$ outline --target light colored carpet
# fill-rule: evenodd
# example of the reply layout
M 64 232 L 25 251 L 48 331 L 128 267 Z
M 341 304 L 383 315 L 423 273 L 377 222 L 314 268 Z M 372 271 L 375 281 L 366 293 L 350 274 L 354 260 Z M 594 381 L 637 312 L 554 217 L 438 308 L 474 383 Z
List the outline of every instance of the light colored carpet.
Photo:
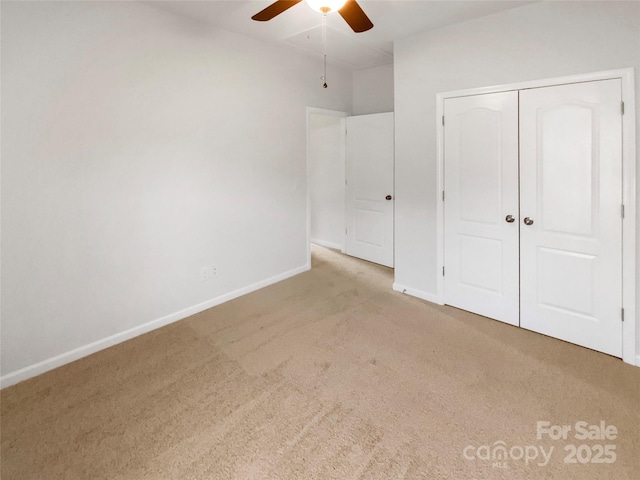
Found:
M 1 391 L 1 479 L 481 479 L 640 479 L 640 370 L 605 355 L 447 307 L 440 307 L 391 291 L 393 271 L 314 246 L 313 270 Z M 575 423 L 615 425 L 616 439 L 576 440 Z M 536 439 L 538 421 L 572 426 L 566 440 Z M 500 445 L 508 450 L 505 459 L 484 459 Z M 578 463 L 564 463 L 572 444 L 579 453 Z M 546 466 L 539 448 L 551 453 Z M 611 464 L 579 461 L 611 459 Z M 520 454 L 535 455 L 539 457 L 527 462 Z

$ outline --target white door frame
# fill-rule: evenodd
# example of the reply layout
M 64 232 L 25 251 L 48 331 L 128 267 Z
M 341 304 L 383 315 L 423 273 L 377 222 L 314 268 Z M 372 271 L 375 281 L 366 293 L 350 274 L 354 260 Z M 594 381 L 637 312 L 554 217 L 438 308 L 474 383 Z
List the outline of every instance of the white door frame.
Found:
M 620 79 L 622 86 L 622 98 L 625 108 L 622 124 L 623 145 L 622 156 L 622 180 L 623 202 L 625 211 L 622 242 L 623 256 L 622 260 L 623 272 L 622 276 L 623 304 L 625 319 L 622 336 L 623 354 L 622 358 L 625 363 L 640 366 L 640 357 L 637 353 L 636 336 L 636 237 L 636 144 L 634 74 L 633 67 L 614 70 L 604 71 L 511 84 L 440 93 L 436 94 L 437 156 L 437 179 L 438 183 L 437 220 L 437 251 L 438 273 L 444 267 L 444 207 L 441 195 L 444 187 L 444 129 L 442 120 L 444 112 L 444 100 L 448 98 L 516 90 L 520 90 L 574 83 L 612 79 Z M 438 274 L 437 287 L 437 299 L 439 304 L 444 304 L 444 277 Z
M 309 163 L 310 151 L 310 117 L 314 114 L 340 117 L 344 119 L 349 115 L 347 112 L 314 107 L 306 107 L 306 157 L 305 161 L 306 167 L 306 229 L 307 269 L 311 269 L 311 204 L 309 182 L 309 173 L 310 167 Z M 345 163 L 345 152 L 343 152 L 343 166 Z M 346 173 L 343 168 L 343 177 L 346 178 Z M 342 251 L 344 251 L 344 247 L 343 245 Z M 345 128 L 342 129 L 344 132 Z

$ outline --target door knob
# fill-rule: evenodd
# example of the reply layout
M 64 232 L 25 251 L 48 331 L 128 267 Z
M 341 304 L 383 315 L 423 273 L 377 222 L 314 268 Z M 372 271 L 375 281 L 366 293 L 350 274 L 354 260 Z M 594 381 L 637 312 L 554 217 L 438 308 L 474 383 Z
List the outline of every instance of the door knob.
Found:
M 507 215 L 505 218 L 506 222 L 508 223 L 512 223 L 516 220 L 515 219 L 513 215 Z
M 525 225 L 532 225 L 534 222 L 534 220 L 529 217 L 525 217 L 524 220 Z
M 385 198 L 387 201 L 392 200 L 392 196 L 391 195 L 387 195 Z

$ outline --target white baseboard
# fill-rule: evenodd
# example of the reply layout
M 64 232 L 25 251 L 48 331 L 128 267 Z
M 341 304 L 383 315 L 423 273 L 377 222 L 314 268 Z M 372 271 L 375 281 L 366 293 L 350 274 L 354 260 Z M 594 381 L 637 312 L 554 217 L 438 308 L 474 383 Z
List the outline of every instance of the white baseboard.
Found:
M 394 282 L 393 285 L 393 290 L 413 296 L 427 301 L 433 303 L 442 305 L 442 303 L 439 299 L 437 295 L 424 291 L 402 285 Z
M 10 386 L 107 348 L 169 324 L 183 319 L 236 298 L 276 283 L 309 270 L 311 266 L 307 264 L 302 266 L 242 288 L 233 291 L 184 309 L 108 337 L 74 349 L 10 373 L 0 377 L 0 389 Z
M 342 251 L 344 251 L 344 246 L 337 243 L 331 242 L 326 241 L 312 238 L 310 242 L 317 245 Z

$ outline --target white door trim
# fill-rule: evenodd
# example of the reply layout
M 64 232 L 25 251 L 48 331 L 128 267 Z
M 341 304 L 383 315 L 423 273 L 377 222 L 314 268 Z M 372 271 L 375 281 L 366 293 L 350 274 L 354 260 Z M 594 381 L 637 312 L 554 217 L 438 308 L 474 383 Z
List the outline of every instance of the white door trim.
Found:
M 623 362 L 640 366 L 640 353 L 636 344 L 636 261 L 636 133 L 634 78 L 633 67 L 614 70 L 597 72 L 518 83 L 439 93 L 436 96 L 437 154 L 437 257 L 438 268 L 437 293 L 438 303 L 444 304 L 444 279 L 440 273 L 444 265 L 444 209 L 441 195 L 444 187 L 444 129 L 443 125 L 444 101 L 447 98 L 534 88 L 609 79 L 621 79 L 622 87 L 622 100 L 625 106 L 622 129 L 623 141 L 623 183 L 622 187 L 625 212 L 623 224 L 623 262 L 623 304 L 625 319 L 623 326 Z
M 311 204 L 309 182 L 309 173 L 310 167 L 309 163 L 310 151 L 310 118 L 312 114 L 340 117 L 344 119 L 349 115 L 347 112 L 314 107 L 306 107 L 306 155 L 305 159 L 306 179 L 306 247 L 307 269 L 311 269 Z M 343 152 L 343 165 L 345 162 L 345 152 Z M 346 174 L 343 169 L 344 176 L 346 179 Z M 342 128 L 343 132 L 346 129 Z M 343 127 L 344 127 L 344 120 L 343 121 Z

